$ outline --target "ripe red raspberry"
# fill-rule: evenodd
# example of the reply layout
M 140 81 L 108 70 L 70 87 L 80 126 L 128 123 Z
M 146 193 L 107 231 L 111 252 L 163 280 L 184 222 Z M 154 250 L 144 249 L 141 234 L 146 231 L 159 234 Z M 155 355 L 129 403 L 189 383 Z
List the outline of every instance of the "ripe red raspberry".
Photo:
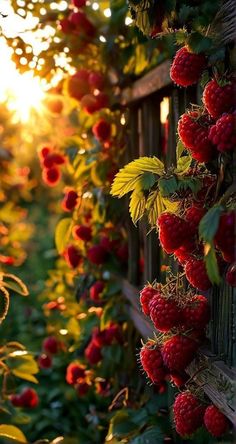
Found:
M 76 362 L 73 362 L 69 364 L 66 370 L 66 380 L 68 384 L 74 385 L 78 383 L 79 381 L 85 377 L 85 366 L 81 364 Z
M 94 92 L 94 90 L 99 90 L 99 91 L 103 90 L 104 86 L 104 76 L 100 72 L 96 72 L 94 71 L 90 73 L 89 76 L 88 80 L 91 91 Z
M 50 337 L 45 338 L 42 345 L 43 349 L 46 353 L 53 354 L 57 354 L 59 350 L 59 344 L 57 339 L 53 336 L 48 336 Z
M 88 80 L 89 72 L 86 70 L 82 69 L 77 71 L 74 75 L 68 78 L 67 83 L 67 87 L 68 95 L 73 98 L 79 101 L 86 95 L 89 94 L 90 90 Z
M 11 402 L 14 407 L 23 407 L 22 398 L 21 400 L 21 395 L 19 394 L 11 394 L 9 398 Z
M 87 94 L 83 96 L 81 100 L 81 107 L 86 113 L 91 114 L 96 113 L 94 112 L 98 111 L 98 105 L 96 97 L 92 94 Z
M 207 118 L 204 116 L 199 116 L 199 113 L 195 111 L 191 111 L 182 115 L 178 123 L 178 132 L 180 139 L 187 149 L 190 150 L 192 157 L 200 162 L 207 162 L 212 159 L 213 155 L 213 148 L 211 143 L 209 139 L 209 128 Z
M 73 268 L 77 268 L 80 263 L 81 263 L 82 259 L 82 257 L 79 250 L 73 245 L 69 245 L 66 249 L 64 253 L 64 255 L 65 259 L 69 266 Z
M 183 437 L 191 435 L 200 427 L 203 425 L 203 421 L 205 406 L 191 393 L 187 391 L 179 394 L 176 398 L 173 406 L 174 418 L 177 433 Z
M 109 140 L 111 136 L 111 124 L 105 120 L 104 119 L 100 119 L 98 122 L 93 125 L 92 130 L 92 131 L 94 135 L 99 141 L 104 142 Z
M 156 384 L 160 384 L 164 382 L 166 374 L 161 353 L 159 347 L 155 344 L 149 341 L 145 344 L 144 344 L 140 351 L 140 361 L 143 369 L 151 381 Z
M 107 257 L 107 253 L 105 249 L 100 245 L 95 245 L 91 247 L 90 247 L 87 253 L 87 256 L 90 262 L 96 265 L 101 265 L 105 262 Z
M 51 356 L 44 354 L 43 354 L 39 356 L 38 361 L 39 367 L 42 369 L 48 369 L 52 367 L 52 360 Z
M 62 207 L 64 211 L 69 212 L 73 210 L 76 207 L 78 196 L 77 192 L 73 190 L 70 190 L 66 192 L 62 202 Z
M 43 147 L 39 150 L 38 155 L 40 160 L 42 160 L 48 156 L 52 151 L 52 148 L 50 147 L 45 146 L 47 147 Z
M 218 151 L 222 152 L 234 150 L 236 145 L 236 114 L 235 113 L 231 114 L 226 114 L 217 120 L 216 124 L 211 127 L 209 134 L 209 138 L 211 142 L 215 145 Z
M 83 381 L 80 381 L 77 385 L 76 387 L 76 391 L 79 397 L 80 396 L 84 396 L 88 393 L 90 386 L 87 382 Z
M 236 287 L 236 262 L 233 262 L 229 267 L 226 274 L 226 280 L 229 285 L 233 287 Z
M 232 210 L 232 211 L 225 212 L 221 215 L 219 223 L 218 229 L 215 236 L 215 245 L 220 249 L 222 253 L 226 255 L 225 260 L 228 259 L 227 261 L 232 262 L 235 260 L 236 230 L 235 232 L 236 223 L 236 211 Z
M 222 413 L 220 411 L 216 406 L 212 405 L 211 405 L 207 407 L 207 408 L 204 415 L 204 422 L 205 426 L 209 433 L 215 437 L 220 437 L 226 433 L 229 427 L 229 422 L 226 416 Z
M 220 86 L 216 81 L 217 80 L 212 79 L 206 86 L 203 93 L 203 102 L 208 112 L 214 119 L 218 119 L 223 113 L 230 111 L 235 104 L 235 83 L 232 82 L 224 86 Z
M 105 283 L 103 281 L 99 280 L 95 282 L 90 289 L 90 297 L 94 302 L 98 302 L 101 301 L 101 295 L 104 289 L 105 285 Z
M 65 19 L 60 20 L 59 25 L 59 29 L 65 34 L 69 34 L 73 33 L 76 28 L 74 24 L 72 23 L 71 22 L 68 18 L 63 18 Z
M 188 328 L 199 329 L 204 329 L 208 323 L 210 319 L 210 307 L 208 301 L 206 297 L 202 295 L 195 295 L 191 299 L 183 309 L 183 319 L 184 327 Z
M 96 29 L 92 23 L 87 17 L 84 11 L 78 11 L 76 12 L 72 12 L 69 16 L 69 21 L 74 25 L 76 29 L 75 31 L 80 35 L 82 34 L 82 35 L 86 37 L 92 38 L 94 37 L 96 33 Z
M 196 352 L 199 346 L 198 340 L 193 339 L 187 335 L 177 334 L 168 339 L 164 342 L 161 350 L 164 363 L 169 370 L 174 371 L 180 372 L 184 371 L 193 359 Z
M 86 5 L 86 0 L 72 0 L 72 4 L 76 7 L 78 8 L 82 7 Z
M 168 253 L 172 253 L 185 243 L 187 239 L 188 234 L 187 225 L 186 221 L 182 219 L 174 214 L 170 213 L 162 213 L 159 217 L 157 221 L 157 225 L 159 226 L 159 237 L 162 248 Z
M 212 285 L 208 277 L 204 260 L 202 259 L 191 258 L 186 264 L 185 267 L 186 277 L 192 286 L 201 291 L 206 291 L 210 289 Z
M 175 250 L 175 252 L 174 253 L 176 258 L 181 266 L 184 266 L 192 257 L 191 253 L 190 253 L 183 248 L 185 247 L 180 247 L 179 249 Z
M 51 187 L 56 186 L 59 182 L 61 178 L 61 173 L 58 167 L 54 166 L 51 168 L 47 169 L 43 169 L 42 174 L 42 178 L 45 183 L 49 186 Z
M 39 403 L 39 399 L 37 393 L 34 389 L 30 388 L 25 388 L 21 394 L 20 396 L 21 400 L 22 406 L 28 408 L 33 408 L 37 407 Z
M 83 225 L 77 225 L 73 227 L 73 232 L 72 230 L 73 237 L 77 240 L 82 240 L 86 242 L 89 242 L 92 238 L 92 231 L 91 227 Z
M 101 348 L 96 345 L 92 339 L 85 349 L 85 356 L 90 364 L 90 365 L 94 365 L 101 361 L 102 359 Z
M 194 205 L 187 209 L 187 210 L 185 214 L 185 219 L 188 223 L 191 231 L 194 235 L 198 233 L 198 230 L 199 224 L 202 218 L 206 213 L 206 210 L 202 207 L 198 207 Z
M 158 294 L 158 290 L 154 288 L 150 285 L 146 285 L 140 293 L 140 302 L 142 310 L 145 315 L 149 316 L 150 312 L 149 307 L 150 302 L 155 294 Z
M 179 307 L 176 302 L 172 299 L 168 299 L 162 295 L 157 293 L 158 294 L 154 295 L 149 304 L 150 317 L 156 329 L 163 332 L 167 332 L 174 327 L 178 326 L 180 322 L 181 318 L 181 311 Z
M 176 372 L 171 372 L 169 376 L 169 378 L 174 385 L 179 388 L 184 387 L 186 383 L 189 379 L 189 375 L 187 373 L 183 372 L 180 374 Z
M 128 249 L 128 245 L 127 243 L 123 243 L 118 248 L 117 247 L 115 252 L 117 257 L 120 262 L 125 264 L 126 263 L 128 262 L 128 256 L 129 252 Z
M 170 71 L 170 76 L 173 82 L 174 82 L 178 85 L 185 87 L 197 83 L 203 71 L 206 66 L 206 59 L 205 55 L 201 54 L 195 54 L 190 52 L 186 46 L 178 50 L 173 61 Z

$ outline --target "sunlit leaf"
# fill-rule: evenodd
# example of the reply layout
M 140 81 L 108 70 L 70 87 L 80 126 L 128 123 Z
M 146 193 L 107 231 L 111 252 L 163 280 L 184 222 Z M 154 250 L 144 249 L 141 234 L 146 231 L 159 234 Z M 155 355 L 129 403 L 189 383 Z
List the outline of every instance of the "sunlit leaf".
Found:
M 69 240 L 71 234 L 72 224 L 71 218 L 65 218 L 60 221 L 57 225 L 55 232 L 55 242 L 57 250 L 59 254 L 63 253 Z
M 134 190 L 131 196 L 129 208 L 130 213 L 133 223 L 135 224 L 141 219 L 145 212 L 146 202 L 145 196 L 144 195 L 142 191 L 138 191 Z
M 0 323 L 4 320 L 8 312 L 9 306 L 9 294 L 5 288 L 4 287 L 0 287 Z
M 25 284 L 23 283 L 21 279 L 20 279 L 16 276 L 12 274 L 10 274 L 4 273 L 2 276 L 2 281 L 3 279 L 2 285 L 7 288 L 23 296 L 28 296 L 29 293 L 27 288 Z
M 27 443 L 27 440 L 25 436 L 21 431 L 21 430 L 14 426 L 10 425 L 3 424 L 1 425 L 0 426 L 0 436 L 6 439 L 8 439 L 15 442 L 19 444 L 23 444 Z

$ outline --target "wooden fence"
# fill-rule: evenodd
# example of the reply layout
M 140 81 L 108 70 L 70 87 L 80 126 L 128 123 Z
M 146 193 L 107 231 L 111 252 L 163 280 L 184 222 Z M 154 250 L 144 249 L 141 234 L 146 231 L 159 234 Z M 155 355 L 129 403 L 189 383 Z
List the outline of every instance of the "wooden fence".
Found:
M 191 103 L 199 102 L 200 92 L 195 88 L 182 89 L 173 85 L 169 76 L 170 61 L 166 61 L 122 92 L 122 106 L 129 108 L 129 145 L 124 164 L 141 156 L 150 156 L 154 155 L 162 159 L 166 165 L 175 162 L 176 136 L 176 128 L 179 117 Z M 236 349 L 235 344 L 236 340 L 235 327 L 236 295 L 231 287 L 225 283 L 219 288 L 214 288 L 208 294 L 211 305 L 212 317 L 208 330 L 209 346 L 207 350 L 201 350 L 196 359 L 192 362 L 187 371 L 197 384 L 201 385 L 208 396 L 226 415 L 236 426 Z M 178 266 L 172 259 L 165 256 L 158 245 L 157 234 L 152 232 L 148 235 L 148 226 L 144 223 L 140 223 L 138 228 L 134 227 L 128 216 L 129 263 L 127 278 L 122 282 L 123 292 L 130 301 L 130 312 L 136 326 L 144 338 L 153 337 L 153 327 L 141 313 L 139 302 L 139 291 L 147 281 L 151 282 L 155 279 L 162 281 L 161 266 L 169 262 L 176 270 Z M 144 271 L 140 269 L 140 257 L 144 258 Z

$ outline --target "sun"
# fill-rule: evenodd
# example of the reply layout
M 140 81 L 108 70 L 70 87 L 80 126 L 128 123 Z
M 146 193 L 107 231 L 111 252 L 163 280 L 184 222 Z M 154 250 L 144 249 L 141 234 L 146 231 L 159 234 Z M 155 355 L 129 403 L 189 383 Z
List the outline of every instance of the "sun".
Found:
M 29 121 L 31 113 L 33 109 L 40 112 L 42 103 L 45 97 L 44 85 L 42 81 L 39 77 L 35 77 L 33 72 L 29 71 L 23 74 L 18 72 L 14 63 L 11 59 L 11 50 L 7 45 L 4 39 L 0 39 L 0 48 L 2 67 L 0 74 L 0 101 L 5 102 L 7 107 L 14 113 L 14 119 L 24 123 Z

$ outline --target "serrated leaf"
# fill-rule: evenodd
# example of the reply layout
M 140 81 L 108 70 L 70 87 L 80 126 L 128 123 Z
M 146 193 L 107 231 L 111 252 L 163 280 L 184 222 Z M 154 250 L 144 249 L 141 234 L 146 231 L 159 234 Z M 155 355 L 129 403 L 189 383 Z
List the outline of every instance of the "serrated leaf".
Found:
M 134 190 L 142 175 L 147 172 L 153 174 L 162 175 L 164 171 L 164 165 L 158 158 L 154 157 L 142 157 L 133 161 L 128 164 L 118 172 L 113 182 L 111 190 L 111 195 L 121 197 L 129 192 Z M 150 182 L 150 176 L 149 179 Z
M 14 275 L 12 274 L 4 273 L 0 276 L 3 281 L 1 284 L 5 287 L 23 296 L 28 296 L 29 293 L 27 288 L 25 284 L 23 283 L 21 279 Z
M 179 140 L 177 144 L 176 151 L 176 155 L 177 163 L 180 158 L 182 154 L 186 149 L 183 143 Z
M 211 38 L 203 35 L 198 32 L 192 32 L 187 39 L 187 44 L 190 50 L 195 53 L 197 54 L 199 53 L 203 53 L 211 49 L 213 42 Z
M 186 173 L 189 169 L 191 165 L 192 161 L 192 157 L 190 155 L 186 155 L 179 158 L 177 162 L 177 166 L 175 170 L 175 173 L 178 175 L 182 175 Z
M 170 176 L 172 177 L 161 177 L 158 182 L 159 189 L 162 197 L 168 197 L 175 193 L 178 187 L 178 183 L 176 177 L 174 176 Z
M 132 220 L 135 225 L 140 219 L 141 219 L 145 212 L 146 203 L 146 199 L 143 192 L 134 190 L 131 196 L 130 200 L 129 209 Z
M 211 244 L 207 244 L 207 253 L 204 258 L 206 266 L 207 273 L 210 280 L 213 284 L 215 284 L 219 285 L 221 278 L 219 273 L 219 269 L 216 256 L 215 249 L 213 243 Z
M 141 189 L 146 190 L 148 190 L 155 184 L 156 180 L 156 179 L 153 173 L 147 172 L 145 172 L 142 176 L 140 180 L 141 182 Z
M 8 312 L 9 306 L 9 294 L 7 291 L 4 287 L 0 287 L 0 324 L 6 317 Z
M 25 436 L 21 431 L 21 430 L 14 426 L 5 424 L 1 424 L 3 425 L 0 425 L 0 436 L 6 439 L 8 439 L 17 443 L 18 444 L 27 444 L 27 440 Z
M 219 225 L 220 217 L 224 209 L 223 207 L 218 205 L 211 208 L 203 217 L 200 222 L 199 227 L 199 235 L 200 239 L 201 239 L 210 244 L 211 244 L 214 238 L 217 231 Z
M 163 442 L 163 437 L 164 439 L 163 433 L 160 428 L 161 427 L 156 426 L 155 427 L 149 428 L 141 434 L 132 440 L 131 439 L 130 444 L 162 444 Z
M 165 209 L 161 212 L 166 211 L 173 213 L 177 213 L 178 212 L 179 202 L 175 201 L 172 202 L 171 200 L 164 198 L 162 198 L 162 204 L 164 208 Z
M 55 242 L 57 250 L 59 254 L 63 253 L 68 243 L 70 236 L 72 227 L 72 223 L 71 218 L 65 218 L 60 221 L 57 225 L 55 232 Z
M 154 227 L 156 224 L 157 219 L 160 214 L 160 201 L 161 197 L 159 195 L 159 190 L 158 190 L 151 192 L 148 197 L 146 204 L 146 208 L 148 215 L 148 220 L 151 227 Z

